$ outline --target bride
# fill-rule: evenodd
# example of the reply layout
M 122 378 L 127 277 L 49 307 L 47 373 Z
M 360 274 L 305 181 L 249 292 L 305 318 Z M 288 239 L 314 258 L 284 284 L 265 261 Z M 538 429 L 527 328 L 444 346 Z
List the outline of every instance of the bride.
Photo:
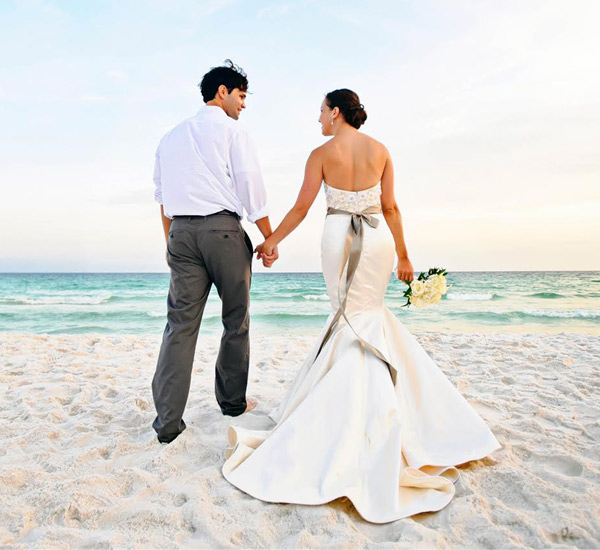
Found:
M 272 254 L 274 248 L 302 222 L 323 183 L 328 207 L 321 243 L 322 268 L 333 311 L 282 403 L 269 415 L 276 423 L 271 430 L 250 430 L 234 426 L 229 427 L 227 459 L 223 466 L 223 476 L 239 489 L 263 501 L 317 505 L 347 496 L 364 519 L 376 523 L 389 522 L 422 512 L 440 510 L 452 500 L 459 475 L 456 465 L 484 457 L 501 447 L 491 430 L 393 313 L 384 304 L 384 296 L 397 254 L 399 279 L 412 281 L 413 269 L 405 246 L 401 217 L 394 195 L 393 167 L 386 147 L 358 130 L 368 117 L 356 94 L 346 88 L 329 92 L 322 103 L 319 120 L 323 135 L 334 137 L 309 155 L 304 181 L 295 204 L 271 236 L 257 248 L 259 256 Z

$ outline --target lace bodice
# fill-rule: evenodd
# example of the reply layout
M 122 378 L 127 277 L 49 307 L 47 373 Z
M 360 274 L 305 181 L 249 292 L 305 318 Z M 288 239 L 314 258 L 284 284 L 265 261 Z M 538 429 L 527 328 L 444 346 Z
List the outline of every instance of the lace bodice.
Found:
M 380 205 L 381 184 L 379 183 L 372 187 L 361 191 L 349 191 L 343 190 L 329 186 L 327 183 L 323 182 L 326 197 L 327 207 L 348 211 L 354 213 L 360 212 L 371 206 Z

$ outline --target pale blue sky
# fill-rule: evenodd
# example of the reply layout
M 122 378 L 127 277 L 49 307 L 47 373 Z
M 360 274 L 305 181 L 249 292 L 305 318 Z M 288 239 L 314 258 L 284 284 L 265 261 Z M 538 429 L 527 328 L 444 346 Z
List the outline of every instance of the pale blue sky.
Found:
M 599 1 L 385 1 L 381 2 L 143 1 L 5 1 L 0 2 L 0 178 L 3 194 L 0 216 L 0 271 L 166 271 L 158 207 L 152 197 L 153 154 L 160 137 L 173 125 L 196 112 L 202 103 L 197 84 L 208 69 L 230 57 L 248 72 L 251 94 L 241 120 L 257 141 L 275 225 L 292 204 L 301 183 L 305 159 L 313 148 L 323 143 L 316 117 L 324 92 L 346 86 L 357 91 L 370 116 L 362 130 L 387 144 L 395 162 L 397 198 L 403 215 L 409 252 L 417 270 L 440 264 L 451 270 L 600 269 L 600 68 Z M 280 246 L 279 271 L 319 271 L 320 235 L 325 206 L 321 195 L 303 225 Z M 244 222 L 256 245 L 261 241 L 255 227 Z

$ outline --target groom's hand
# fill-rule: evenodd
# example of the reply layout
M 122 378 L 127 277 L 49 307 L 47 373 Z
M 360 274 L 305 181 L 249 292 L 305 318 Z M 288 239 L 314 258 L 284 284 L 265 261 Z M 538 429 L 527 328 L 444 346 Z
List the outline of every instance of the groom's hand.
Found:
M 258 252 L 257 259 L 261 259 L 264 256 L 272 256 L 276 248 L 275 244 L 267 238 L 264 242 L 256 247 L 254 252 Z
M 263 266 L 269 268 L 273 265 L 273 263 L 277 260 L 279 256 L 277 247 L 276 246 L 273 250 L 273 254 L 269 255 L 267 255 L 263 253 L 262 256 Z
M 264 267 L 271 267 L 275 260 L 279 258 L 277 246 L 270 245 L 268 239 L 260 245 L 255 248 L 255 252 L 257 252 L 257 261 L 262 259 Z

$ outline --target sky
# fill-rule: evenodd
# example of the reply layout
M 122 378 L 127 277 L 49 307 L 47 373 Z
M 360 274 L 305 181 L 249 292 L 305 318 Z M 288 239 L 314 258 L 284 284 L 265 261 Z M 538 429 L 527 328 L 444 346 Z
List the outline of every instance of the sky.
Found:
M 165 132 L 203 106 L 198 84 L 206 71 L 230 58 L 248 73 L 251 94 L 240 120 L 257 144 L 274 227 L 281 221 L 299 192 L 307 155 L 326 140 L 317 121 L 324 93 L 343 86 L 357 91 L 369 117 L 361 130 L 387 145 L 395 165 L 395 196 L 402 214 L 408 251 L 416 271 L 439 265 L 451 271 L 482 270 L 600 270 L 600 41 L 600 1 L 517 0 L 359 1 L 145 0 L 86 1 L 4 0 L 0 1 L 0 272 L 120 272 L 167 271 L 159 207 L 154 201 L 152 175 L 156 146 Z M 326 207 L 321 192 L 304 222 L 279 246 L 280 258 L 271 271 L 320 271 L 320 238 Z M 262 241 L 254 224 L 243 223 L 256 246 Z M 256 261 L 255 272 L 266 270 Z

